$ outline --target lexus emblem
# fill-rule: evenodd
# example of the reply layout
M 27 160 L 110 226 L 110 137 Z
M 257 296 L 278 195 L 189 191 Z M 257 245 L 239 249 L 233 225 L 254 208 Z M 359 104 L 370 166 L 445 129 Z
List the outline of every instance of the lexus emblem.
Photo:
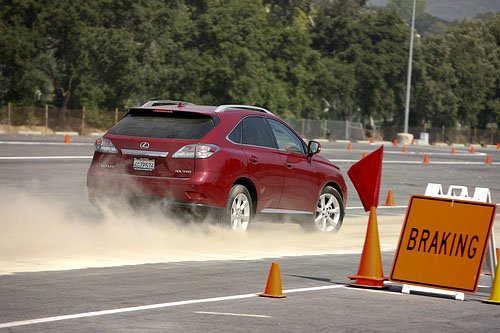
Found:
M 141 142 L 140 144 L 140 148 L 143 149 L 148 149 L 150 145 L 148 142 Z

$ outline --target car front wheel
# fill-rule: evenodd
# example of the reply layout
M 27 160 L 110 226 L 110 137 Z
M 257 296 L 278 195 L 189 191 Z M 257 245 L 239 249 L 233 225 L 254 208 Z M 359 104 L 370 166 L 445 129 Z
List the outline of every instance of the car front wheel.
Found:
M 222 224 L 229 224 L 234 231 L 246 231 L 248 228 L 251 220 L 252 214 L 252 204 L 251 197 L 246 187 L 239 185 L 234 185 L 231 189 L 228 199 L 225 211 L 222 218 Z
M 305 229 L 326 232 L 337 232 L 340 228 L 342 224 L 344 216 L 344 207 L 342 198 L 336 189 L 327 185 L 323 190 L 319 198 L 317 207 L 313 222 L 301 224 Z

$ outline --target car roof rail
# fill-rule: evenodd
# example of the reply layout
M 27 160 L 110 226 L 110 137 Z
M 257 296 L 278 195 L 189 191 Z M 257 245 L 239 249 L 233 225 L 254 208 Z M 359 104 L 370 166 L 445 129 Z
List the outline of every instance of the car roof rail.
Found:
M 193 105 L 193 103 L 185 102 L 186 101 L 170 100 L 152 100 L 154 101 L 149 101 L 145 103 L 142 107 L 149 107 L 159 105 L 180 105 L 178 104 L 187 105 Z
M 246 105 L 219 105 L 215 110 L 216 113 L 225 111 L 228 109 L 234 108 L 241 109 L 245 109 L 254 110 L 270 114 L 272 115 L 272 113 L 268 110 L 264 108 L 254 106 Z

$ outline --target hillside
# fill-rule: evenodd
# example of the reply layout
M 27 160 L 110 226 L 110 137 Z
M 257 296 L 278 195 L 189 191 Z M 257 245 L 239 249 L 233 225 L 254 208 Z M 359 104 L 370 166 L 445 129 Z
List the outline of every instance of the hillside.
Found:
M 472 18 L 481 13 L 491 12 L 495 13 L 500 11 L 500 0 L 473 0 L 475 1 L 467 0 L 427 0 L 427 5 L 426 12 L 432 15 L 448 21 L 452 21 L 461 19 L 465 17 Z M 388 0 L 370 0 L 366 5 L 373 6 L 385 6 Z

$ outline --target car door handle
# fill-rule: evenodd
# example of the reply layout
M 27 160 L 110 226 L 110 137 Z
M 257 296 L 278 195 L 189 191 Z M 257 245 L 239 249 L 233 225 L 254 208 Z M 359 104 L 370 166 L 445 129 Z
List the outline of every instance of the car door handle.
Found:
M 249 157 L 250 162 L 255 163 L 259 162 L 258 161 L 258 158 L 256 156 L 252 155 Z

